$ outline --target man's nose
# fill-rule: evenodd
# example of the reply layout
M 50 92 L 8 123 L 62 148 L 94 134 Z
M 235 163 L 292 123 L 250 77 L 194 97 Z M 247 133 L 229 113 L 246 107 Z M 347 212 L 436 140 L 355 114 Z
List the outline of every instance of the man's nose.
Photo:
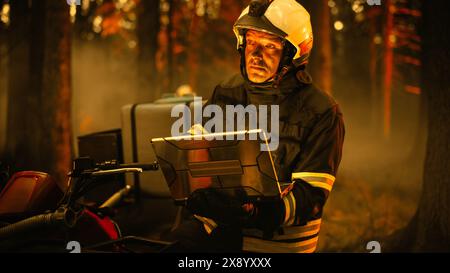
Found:
M 262 47 L 263 46 L 259 45 L 258 46 L 257 45 L 251 53 L 251 56 L 256 57 L 262 57 Z

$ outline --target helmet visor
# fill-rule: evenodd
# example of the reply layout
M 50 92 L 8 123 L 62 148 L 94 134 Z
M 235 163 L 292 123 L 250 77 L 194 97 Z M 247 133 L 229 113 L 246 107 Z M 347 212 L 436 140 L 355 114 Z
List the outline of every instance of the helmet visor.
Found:
M 287 34 L 273 25 L 265 16 L 257 17 L 251 16 L 247 14 L 239 18 L 234 27 L 240 31 L 246 29 L 251 29 L 259 31 L 268 33 L 284 38 L 288 35 Z

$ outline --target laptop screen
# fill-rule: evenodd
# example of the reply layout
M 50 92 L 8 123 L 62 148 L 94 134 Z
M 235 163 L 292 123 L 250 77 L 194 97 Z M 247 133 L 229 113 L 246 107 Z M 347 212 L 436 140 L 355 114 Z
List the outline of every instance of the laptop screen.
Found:
M 281 191 L 280 186 L 270 151 L 262 151 L 261 145 L 267 145 L 267 140 L 261 130 L 243 131 L 161 138 L 156 138 L 151 141 L 159 164 L 174 200 L 184 200 L 196 189 L 212 187 L 230 194 L 245 194 L 249 200 L 259 200 L 279 198 Z M 259 136 L 263 135 L 263 140 Z

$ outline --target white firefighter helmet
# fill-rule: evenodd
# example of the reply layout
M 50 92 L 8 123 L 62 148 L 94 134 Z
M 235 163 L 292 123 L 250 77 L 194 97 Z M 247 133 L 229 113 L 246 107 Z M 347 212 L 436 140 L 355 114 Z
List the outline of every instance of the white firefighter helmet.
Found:
M 295 55 L 290 56 L 292 62 L 296 67 L 307 63 L 310 52 L 312 48 L 313 38 L 310 16 L 304 7 L 295 0 L 252 0 L 249 6 L 245 8 L 234 25 L 233 30 L 237 38 L 237 43 L 238 49 L 242 49 L 245 43 L 245 31 L 251 29 L 276 35 L 288 41 L 295 49 Z

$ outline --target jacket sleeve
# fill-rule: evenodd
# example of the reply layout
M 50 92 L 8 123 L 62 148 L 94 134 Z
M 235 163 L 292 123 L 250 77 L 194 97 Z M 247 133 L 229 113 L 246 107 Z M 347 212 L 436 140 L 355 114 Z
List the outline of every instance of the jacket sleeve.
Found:
M 301 151 L 296 159 L 292 173 L 292 184 L 284 193 L 283 201 L 284 203 L 284 219 L 282 225 L 286 226 L 303 224 L 312 219 L 320 218 L 322 212 L 322 208 L 332 188 L 340 161 L 342 156 L 342 149 L 345 132 L 342 115 L 337 104 L 319 116 L 312 130 L 303 142 Z

